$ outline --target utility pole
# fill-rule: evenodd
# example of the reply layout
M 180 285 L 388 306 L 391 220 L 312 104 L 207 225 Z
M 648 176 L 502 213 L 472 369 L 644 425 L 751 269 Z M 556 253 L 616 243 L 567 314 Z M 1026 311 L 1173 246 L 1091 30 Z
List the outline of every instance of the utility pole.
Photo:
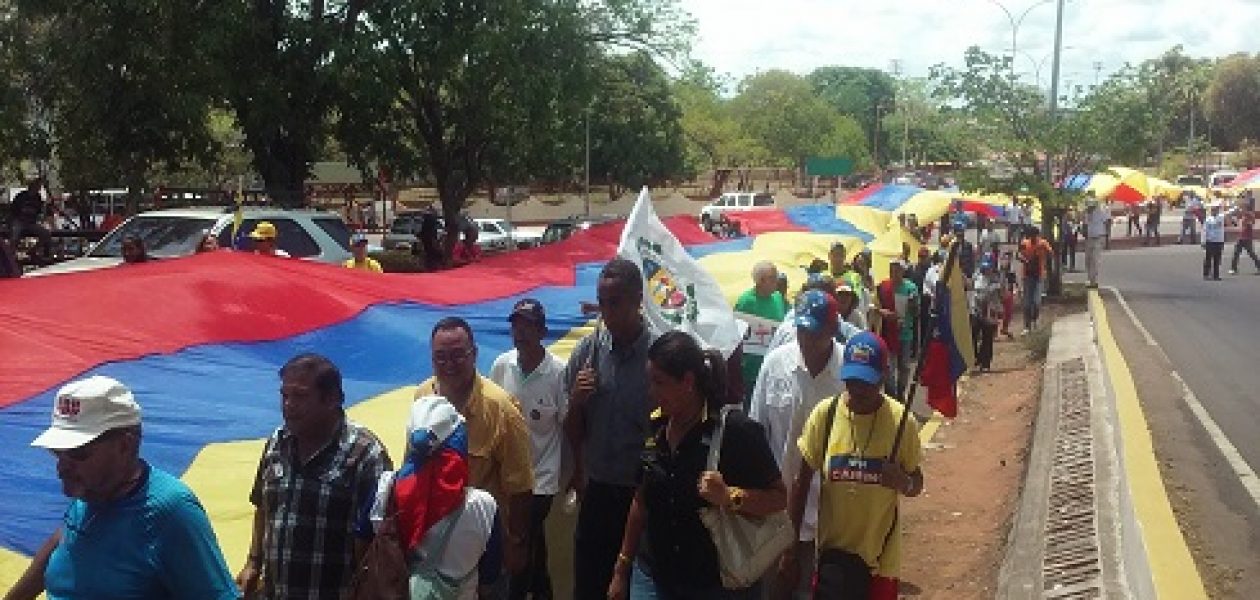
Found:
M 583 198 L 584 204 L 584 211 L 586 216 L 590 216 L 590 171 L 591 167 L 590 140 L 590 129 L 591 107 L 588 105 L 585 116 L 585 157 Z
M 1061 66 L 1062 32 L 1065 0 L 1057 0 L 1057 7 L 1054 46 L 1054 55 L 1052 65 L 1050 99 L 1050 111 L 1051 127 L 1055 126 L 1058 120 L 1058 107 L 1059 79 Z M 1055 218 L 1061 218 L 1058 210 L 1048 211 L 1046 206 L 1042 206 L 1042 220 L 1051 239 L 1057 239 L 1055 267 L 1051 275 L 1048 293 L 1056 296 L 1062 293 L 1062 265 L 1057 262 L 1058 250 L 1065 241 L 1054 231 Z M 1046 179 L 1051 185 L 1050 195 L 1056 193 L 1053 189 L 1054 176 L 1053 171 L 1053 148 L 1046 147 Z
M 909 115 L 906 106 L 904 86 L 900 76 L 902 63 L 901 59 L 892 59 L 892 69 L 899 88 L 902 97 L 897 106 L 903 121 L 903 138 L 901 166 L 903 171 L 908 170 L 908 129 Z

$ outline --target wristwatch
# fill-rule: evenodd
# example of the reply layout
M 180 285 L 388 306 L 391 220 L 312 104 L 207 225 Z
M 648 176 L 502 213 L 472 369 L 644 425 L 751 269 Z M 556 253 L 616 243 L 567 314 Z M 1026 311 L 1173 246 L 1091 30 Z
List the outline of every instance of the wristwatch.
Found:
M 728 498 L 730 505 L 733 510 L 738 511 L 742 509 L 742 506 L 747 494 L 744 489 L 736 487 L 730 487 L 728 494 Z

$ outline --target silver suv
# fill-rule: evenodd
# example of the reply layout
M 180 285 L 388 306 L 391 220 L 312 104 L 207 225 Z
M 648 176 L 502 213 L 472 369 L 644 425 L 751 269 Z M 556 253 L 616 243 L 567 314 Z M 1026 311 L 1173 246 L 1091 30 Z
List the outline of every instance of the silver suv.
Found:
M 125 237 L 135 235 L 143 240 L 149 256 L 159 259 L 192 255 L 202 238 L 208 233 L 215 235 L 221 248 L 232 248 L 232 229 L 234 206 L 159 210 L 142 213 L 126 220 L 94 245 L 85 256 L 33 271 L 27 276 L 34 276 L 90 270 L 113 266 L 121 263 L 121 244 Z M 339 264 L 351 256 L 349 249 L 350 231 L 338 214 L 305 209 L 282 209 L 259 207 L 245 207 L 243 221 L 238 236 L 238 248 L 247 249 L 250 241 L 247 235 L 259 221 L 269 221 L 276 226 L 278 233 L 278 247 L 294 257 L 335 264 Z

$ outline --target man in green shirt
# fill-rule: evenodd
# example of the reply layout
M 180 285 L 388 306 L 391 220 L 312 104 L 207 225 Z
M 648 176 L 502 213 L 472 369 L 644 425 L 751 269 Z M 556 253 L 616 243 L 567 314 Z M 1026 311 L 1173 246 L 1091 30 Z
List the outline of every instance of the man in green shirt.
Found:
M 784 318 L 787 311 L 787 304 L 782 294 L 777 290 L 778 274 L 776 267 L 770 261 L 760 261 L 754 267 L 752 273 L 754 287 L 744 292 L 737 301 L 734 309 L 737 317 L 749 324 L 749 331 L 744 340 L 741 366 L 745 389 L 745 410 L 773 334 L 778 325 Z

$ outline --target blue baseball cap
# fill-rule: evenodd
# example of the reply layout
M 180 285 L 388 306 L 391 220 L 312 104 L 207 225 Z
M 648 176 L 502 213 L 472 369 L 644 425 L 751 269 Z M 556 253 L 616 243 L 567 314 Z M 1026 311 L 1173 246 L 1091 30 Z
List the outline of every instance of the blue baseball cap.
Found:
M 804 329 L 811 332 L 818 332 L 828 325 L 836 323 L 838 319 L 838 304 L 833 296 L 826 292 L 814 289 L 810 289 L 802 293 L 796 302 L 794 322 L 798 329 Z
M 879 384 L 887 364 L 887 349 L 883 341 L 875 334 L 871 332 L 863 332 L 850 338 L 845 344 L 840 379 L 846 381 L 855 379 L 871 384 Z
M 368 239 L 365 233 L 360 232 L 356 232 L 351 236 L 350 241 L 351 245 L 366 244 L 368 243 Z

